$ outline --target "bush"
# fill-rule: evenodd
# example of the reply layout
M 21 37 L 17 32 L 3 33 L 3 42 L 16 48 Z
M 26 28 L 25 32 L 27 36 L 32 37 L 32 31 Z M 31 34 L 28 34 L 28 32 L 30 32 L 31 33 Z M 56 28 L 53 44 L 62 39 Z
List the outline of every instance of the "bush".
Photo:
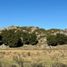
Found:
M 30 36 L 29 40 L 30 44 L 35 45 L 38 43 L 37 37 L 35 33 L 31 33 L 33 34 L 30 34 Z
M 27 33 L 23 33 L 22 39 L 23 37 L 23 43 L 25 44 L 29 44 L 36 45 L 38 41 L 37 42 L 37 37 L 35 33 L 30 33 L 32 34 Z
M 63 34 L 57 34 L 56 36 L 57 40 L 57 44 L 61 44 L 59 45 L 66 44 L 67 42 L 67 36 Z
M 47 38 L 47 43 L 50 47 L 51 44 L 51 46 L 55 46 L 59 44 L 60 45 L 67 44 L 67 36 L 63 34 L 58 34 L 56 35 L 48 35 Z
M 9 47 L 20 47 L 20 46 L 23 46 L 23 44 L 32 44 L 33 45 L 37 44 L 38 41 L 37 41 L 37 37 L 35 33 L 32 33 L 30 34 L 28 32 L 23 32 L 23 31 L 17 31 L 13 29 L 10 29 L 10 30 L 3 30 L 0 37 L 1 42 L 3 40 L 3 42 L 5 45 L 8 45 Z M 3 36 L 1 37 L 1 36 Z M 2 38 L 2 37 L 4 37 Z
M 22 33 L 23 43 L 24 44 L 29 44 L 29 40 L 30 36 L 29 33 L 25 32 L 26 33 Z
M 3 42 L 4 44 L 9 46 L 10 47 L 16 47 L 24 45 L 23 44 L 21 41 L 19 32 L 15 32 L 15 30 L 3 30 L 2 32 Z
M 48 35 L 47 38 L 47 42 L 48 46 L 56 46 L 57 44 L 56 36 L 54 35 Z

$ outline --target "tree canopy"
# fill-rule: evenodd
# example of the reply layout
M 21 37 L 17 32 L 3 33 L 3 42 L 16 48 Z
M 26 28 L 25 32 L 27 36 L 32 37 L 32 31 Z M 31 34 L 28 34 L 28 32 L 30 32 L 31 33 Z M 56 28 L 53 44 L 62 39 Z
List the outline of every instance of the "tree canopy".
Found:
M 3 30 L 1 34 L 2 38 L 4 44 L 9 46 L 10 47 L 17 47 L 25 45 L 23 44 L 27 44 L 36 45 L 37 43 L 37 37 L 35 33 L 30 33 L 16 30 L 12 29 L 8 30 Z
M 57 33 L 59 34 L 53 35 L 48 35 L 47 38 L 47 43 L 50 47 L 50 45 L 53 46 L 60 45 L 67 44 L 67 36 L 63 34 Z

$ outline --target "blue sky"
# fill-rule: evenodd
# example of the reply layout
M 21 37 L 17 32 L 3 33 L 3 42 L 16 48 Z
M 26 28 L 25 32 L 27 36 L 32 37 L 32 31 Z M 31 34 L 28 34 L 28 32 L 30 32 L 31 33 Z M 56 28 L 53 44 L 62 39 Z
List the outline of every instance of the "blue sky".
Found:
M 13 25 L 26 26 L 36 26 L 47 29 L 52 28 L 58 28 L 62 29 L 67 28 L 67 0 L 0 0 L 0 27 L 4 27 Z

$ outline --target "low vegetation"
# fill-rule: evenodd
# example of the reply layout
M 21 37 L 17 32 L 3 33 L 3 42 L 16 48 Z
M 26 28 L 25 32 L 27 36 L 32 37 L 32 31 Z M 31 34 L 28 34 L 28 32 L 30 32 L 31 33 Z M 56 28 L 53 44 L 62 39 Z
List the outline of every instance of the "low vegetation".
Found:
M 49 49 L 41 50 L 26 50 L 18 49 L 20 50 L 16 49 L 17 50 L 13 49 L 14 50 L 10 49 L 5 49 L 7 50 L 0 50 L 0 67 L 67 67 L 67 50 L 62 50 L 64 49 L 60 50 L 62 49 L 57 50 L 53 49 L 54 50 Z
M 19 47 L 24 45 L 25 44 L 26 44 L 29 45 L 27 44 L 36 45 L 38 41 L 37 42 L 37 37 L 35 33 L 31 33 L 19 31 L 11 30 L 3 30 L 0 36 L 0 41 L 2 42 L 1 45 L 3 43 L 8 46 L 11 47 Z
M 49 48 L 44 50 L 34 50 L 36 49 L 32 50 L 31 49 L 29 50 L 22 50 L 19 48 L 19 50 L 15 47 L 22 47 L 26 45 L 28 45 L 30 49 L 31 47 L 29 45 L 33 46 L 37 48 L 36 46 L 39 44 L 39 40 L 41 39 L 41 41 L 46 41 L 44 40 L 46 36 L 47 46 L 55 46 L 67 44 L 67 36 L 63 31 L 56 29 L 46 30 L 37 28 L 27 27 L 14 27 L 16 28 L 6 29 L 2 30 L 0 34 L 0 45 L 5 44 L 7 46 L 11 47 L 11 49 L 1 50 L 0 51 L 0 67 L 67 67 L 67 50 L 62 50 L 64 49 L 60 50 L 61 49 L 57 50 L 59 49 L 55 50 L 54 48 L 52 49 Z M 45 46 L 45 42 L 43 43 L 40 42 L 40 45 L 44 44 Z M 59 33 L 59 31 L 63 32 L 64 33 Z M 14 50 L 15 49 L 17 50 Z
M 57 34 L 55 35 L 48 35 L 47 38 L 47 44 L 50 46 L 54 46 L 67 44 L 67 35 L 61 34 Z
M 67 44 L 67 36 L 64 32 L 63 30 L 58 29 L 54 29 L 46 30 L 41 28 L 41 29 L 37 27 L 15 27 L 13 28 L 12 26 L 11 28 L 5 29 L 2 30 L 0 34 L 0 45 L 5 44 L 6 46 L 13 47 L 20 47 L 26 44 L 27 45 L 33 45 L 31 46 L 36 45 L 40 43 L 42 45 L 41 41 L 42 42 L 44 43 L 42 44 L 45 44 L 45 40 L 44 40 L 46 36 L 47 46 L 54 46 Z

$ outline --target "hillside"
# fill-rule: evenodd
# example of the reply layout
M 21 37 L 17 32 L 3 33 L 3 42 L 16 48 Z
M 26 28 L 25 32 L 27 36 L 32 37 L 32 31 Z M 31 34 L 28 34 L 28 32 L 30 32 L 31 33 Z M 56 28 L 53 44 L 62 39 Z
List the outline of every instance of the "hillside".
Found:
M 5 28 L 1 30 L 0 31 L 0 67 L 67 67 L 67 43 L 66 45 L 67 41 L 67 30 L 54 29 L 46 30 L 41 28 L 35 27 L 24 27 L 10 26 L 12 27 Z M 55 45 L 56 41 L 59 43 L 60 43 L 62 44 Z M 60 39 L 56 40 L 58 38 Z M 56 39 L 54 38 L 56 37 Z
M 15 47 L 15 45 L 20 46 L 20 48 L 25 48 L 25 49 L 45 49 L 45 48 L 50 48 L 50 46 L 49 47 L 47 42 L 47 37 L 49 35 L 63 34 L 66 35 L 64 38 L 67 39 L 67 38 L 65 38 L 67 36 L 67 30 L 66 29 L 65 30 L 61 30 L 61 29 L 49 29 L 49 30 L 46 30 L 47 29 L 39 28 L 39 27 L 33 27 L 32 25 L 31 27 L 8 26 L 10 27 L 4 28 L 4 29 L 0 30 L 0 34 L 1 36 L 0 36 L 0 44 L 1 44 L 1 46 L 0 47 L 3 47 L 5 45 L 7 46 L 7 48 L 9 48 L 9 44 L 10 44 L 10 47 L 13 47 L 14 46 Z M 60 47 L 60 46 L 55 46 L 53 48 L 58 48 L 58 47 L 63 48 L 63 47 Z M 63 46 L 66 46 L 66 43 L 62 43 L 65 44 L 65 45 L 63 45 Z M 3 39 L 3 43 L 1 43 L 2 42 L 2 39 Z M 62 35 L 60 35 L 61 37 Z M 51 42 L 53 41 L 54 39 Z M 28 41 L 28 40 L 30 40 Z M 67 40 L 66 41 L 67 42 Z M 7 41 L 9 41 L 7 42 Z M 2 44 L 4 44 L 2 45 Z M 14 45 L 14 44 L 16 44 Z M 31 45 L 31 44 L 33 44 Z M 26 34 L 26 35 L 25 35 Z M 21 35 L 21 36 L 20 35 Z M 3 38 L 2 37 L 3 37 Z M 31 38 L 30 38 L 31 37 Z M 62 38 L 63 39 L 63 38 Z M 19 40 L 18 40 L 19 39 Z M 51 39 L 50 40 L 51 40 Z M 24 42 L 23 42 L 24 41 Z M 23 42 L 23 43 L 22 43 Z M 55 42 L 54 42 L 55 43 Z M 7 45 L 6 44 L 7 44 Z M 24 44 L 25 44 L 25 45 Z M 52 45 L 52 44 L 51 44 Z M 12 46 L 13 45 L 13 46 Z M 22 46 L 21 45 L 22 45 Z M 61 45 L 62 46 L 62 45 Z M 52 47 L 52 46 L 51 46 Z M 65 48 L 66 48 L 66 47 Z

